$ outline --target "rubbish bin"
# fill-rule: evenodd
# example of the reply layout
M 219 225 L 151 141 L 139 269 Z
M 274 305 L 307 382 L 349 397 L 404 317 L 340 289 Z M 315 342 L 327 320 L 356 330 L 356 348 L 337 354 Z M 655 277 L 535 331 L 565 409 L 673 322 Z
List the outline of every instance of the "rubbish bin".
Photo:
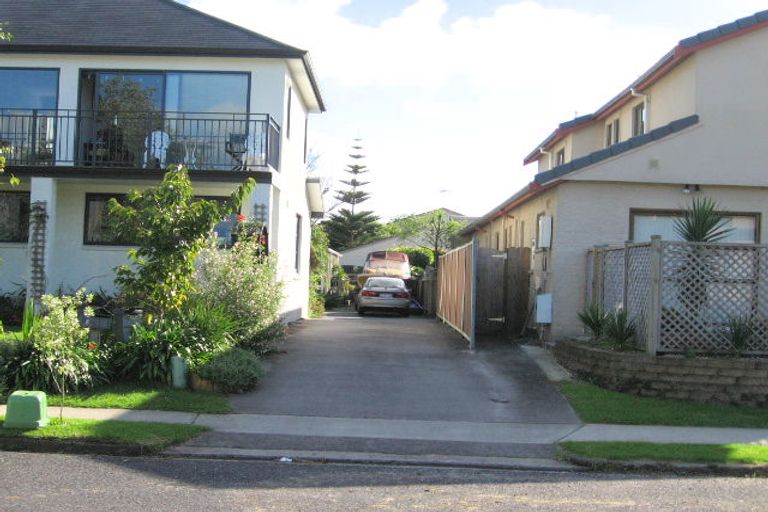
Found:
M 183 389 L 187 388 L 188 366 L 187 362 L 183 357 L 177 356 L 172 356 L 171 361 L 172 385 L 174 388 Z

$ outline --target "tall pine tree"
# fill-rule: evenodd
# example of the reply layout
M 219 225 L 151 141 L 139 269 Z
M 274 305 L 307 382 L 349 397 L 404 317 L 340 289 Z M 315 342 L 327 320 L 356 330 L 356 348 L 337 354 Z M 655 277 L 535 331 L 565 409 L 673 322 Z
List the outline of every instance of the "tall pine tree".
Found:
M 352 152 L 349 156 L 352 160 L 345 170 L 352 177 L 339 181 L 348 188 L 336 192 L 335 197 L 341 204 L 349 205 L 349 208 L 341 208 L 338 213 L 332 214 L 325 225 L 329 238 L 331 247 L 337 250 L 343 250 L 363 244 L 376 237 L 380 229 L 380 224 L 377 217 L 370 211 L 355 211 L 357 205 L 369 199 L 370 194 L 361 189 L 370 182 L 361 180 L 362 175 L 369 172 L 367 166 L 360 163 L 364 156 L 362 152 L 363 148 L 360 139 L 355 139 L 352 148 Z

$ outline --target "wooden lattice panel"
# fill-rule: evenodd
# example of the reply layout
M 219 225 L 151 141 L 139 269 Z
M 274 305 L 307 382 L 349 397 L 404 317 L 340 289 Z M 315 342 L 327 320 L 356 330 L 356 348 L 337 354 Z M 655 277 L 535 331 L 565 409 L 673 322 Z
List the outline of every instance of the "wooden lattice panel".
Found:
M 644 244 L 627 247 L 626 252 L 627 263 L 626 276 L 626 302 L 624 306 L 629 318 L 634 322 L 636 327 L 638 344 L 642 346 L 647 335 L 647 327 L 648 312 L 651 288 L 651 244 Z
M 677 242 L 664 242 L 662 246 L 661 325 L 659 348 L 660 352 L 697 352 L 716 353 L 731 352 L 733 348 L 729 333 L 729 323 L 736 318 L 747 320 L 751 323 L 753 333 L 744 352 L 766 354 L 768 349 L 768 277 L 765 270 L 768 266 L 768 250 L 763 246 L 726 244 L 696 244 Z
M 623 307 L 624 293 L 624 248 L 618 249 L 608 249 L 601 251 L 603 275 L 602 284 L 602 306 L 605 311 L 615 311 Z

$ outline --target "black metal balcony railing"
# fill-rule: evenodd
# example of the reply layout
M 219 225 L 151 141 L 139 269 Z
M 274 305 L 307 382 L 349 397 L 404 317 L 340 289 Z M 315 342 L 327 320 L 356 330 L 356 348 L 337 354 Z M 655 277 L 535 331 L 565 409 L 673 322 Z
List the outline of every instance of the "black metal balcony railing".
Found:
M 110 113 L 90 111 L 58 110 L 0 110 L 0 147 L 4 147 L 8 166 L 78 166 L 156 169 L 179 163 L 192 170 L 262 170 L 268 166 L 279 171 L 280 145 L 280 128 L 268 114 L 199 113 L 173 112 L 124 112 Z

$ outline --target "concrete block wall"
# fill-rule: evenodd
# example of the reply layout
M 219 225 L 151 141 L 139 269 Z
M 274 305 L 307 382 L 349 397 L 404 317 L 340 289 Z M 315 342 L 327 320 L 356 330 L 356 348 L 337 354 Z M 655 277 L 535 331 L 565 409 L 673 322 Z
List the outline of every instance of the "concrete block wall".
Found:
M 686 358 L 682 356 L 657 356 L 636 352 L 615 352 L 576 342 L 564 341 L 554 346 L 554 354 L 560 364 L 579 377 L 611 390 L 644 396 L 705 402 L 758 406 L 768 406 L 768 359 L 724 358 Z

